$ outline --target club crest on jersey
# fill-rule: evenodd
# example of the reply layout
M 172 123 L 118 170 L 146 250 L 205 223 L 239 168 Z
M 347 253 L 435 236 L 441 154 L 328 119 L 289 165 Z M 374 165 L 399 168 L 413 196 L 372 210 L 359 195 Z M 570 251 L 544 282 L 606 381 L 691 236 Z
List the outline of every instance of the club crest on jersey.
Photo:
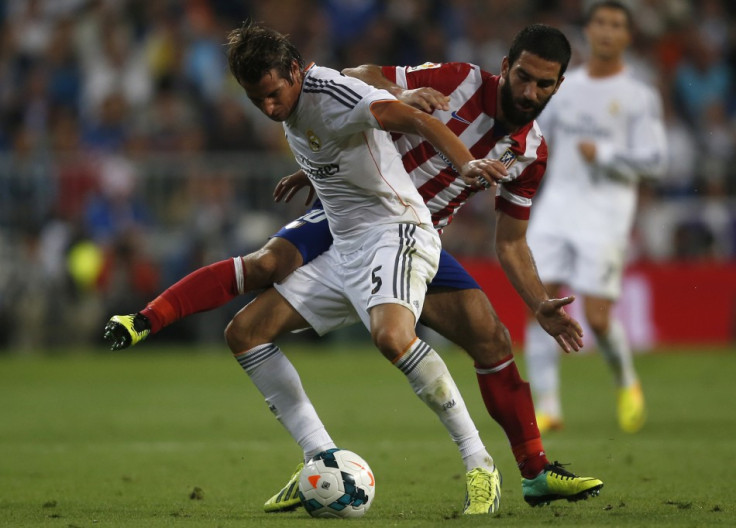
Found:
M 620 105 L 618 101 L 614 100 L 609 104 L 609 109 L 608 107 L 609 113 L 613 116 L 617 116 L 620 112 Z
M 504 166 L 507 169 L 516 161 L 517 155 L 509 149 L 507 149 L 503 154 L 499 159 L 499 160 Z
M 416 66 L 407 67 L 407 73 L 422 70 L 429 69 L 433 69 L 441 67 L 440 63 L 425 62 L 426 63 Z
M 310 149 L 314 152 L 320 151 L 321 145 L 321 141 L 319 137 L 310 129 L 306 131 L 306 135 L 308 140 Z

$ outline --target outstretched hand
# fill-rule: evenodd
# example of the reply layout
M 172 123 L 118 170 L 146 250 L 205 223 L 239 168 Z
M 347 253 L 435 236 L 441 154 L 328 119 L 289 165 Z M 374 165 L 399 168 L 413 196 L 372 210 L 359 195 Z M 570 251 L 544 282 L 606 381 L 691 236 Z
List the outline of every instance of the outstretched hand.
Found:
M 278 182 L 273 194 L 275 202 L 283 201 L 288 203 L 301 188 L 308 187 L 308 194 L 304 204 L 305 206 L 310 204 L 314 197 L 315 191 L 304 171 L 300 170 L 283 178 Z
M 579 351 L 583 346 L 583 333 L 581 325 L 573 318 L 566 313 L 563 307 L 571 303 L 575 300 L 575 296 L 568 296 L 563 298 L 546 300 L 541 303 L 536 311 L 535 316 L 543 329 L 554 338 L 563 350 L 567 353 L 571 351 Z

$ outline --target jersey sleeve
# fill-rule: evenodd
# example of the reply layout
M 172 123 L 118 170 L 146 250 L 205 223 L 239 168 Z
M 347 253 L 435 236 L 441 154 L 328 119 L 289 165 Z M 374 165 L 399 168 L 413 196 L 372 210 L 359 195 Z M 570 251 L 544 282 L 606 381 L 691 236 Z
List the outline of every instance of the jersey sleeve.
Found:
M 405 89 L 413 89 L 421 87 L 431 87 L 448 96 L 455 90 L 462 80 L 466 78 L 470 70 L 478 67 L 468 63 L 434 63 L 428 62 L 418 66 L 382 66 L 382 72 L 387 79 Z
M 603 141 L 596 143 L 596 164 L 608 172 L 611 177 L 631 182 L 636 182 L 643 177 L 657 178 L 663 175 L 666 169 L 667 152 L 666 134 L 662 114 L 662 105 L 660 97 L 653 89 L 643 86 L 643 93 L 639 100 L 642 106 L 630 116 L 629 128 L 630 132 L 628 144 L 624 146 L 619 146 Z
M 529 219 L 533 199 L 539 188 L 546 169 L 548 153 L 546 144 L 543 140 L 537 148 L 537 158 L 524 169 L 520 176 L 512 181 L 501 183 L 498 188 L 496 199 L 496 209 L 516 219 L 523 220 Z

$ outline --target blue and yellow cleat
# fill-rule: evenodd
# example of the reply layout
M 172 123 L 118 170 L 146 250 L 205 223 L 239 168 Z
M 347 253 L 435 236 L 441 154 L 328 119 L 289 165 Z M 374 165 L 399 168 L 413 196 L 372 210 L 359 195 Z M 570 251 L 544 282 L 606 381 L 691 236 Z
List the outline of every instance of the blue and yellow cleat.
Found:
M 586 499 L 592 496 L 597 496 L 603 486 L 603 481 L 590 477 L 580 477 L 563 469 L 559 461 L 545 466 L 545 470 L 533 479 L 522 478 L 522 491 L 524 500 L 531 506 L 538 506 L 548 504 L 552 501 L 564 499 L 571 502 Z
M 274 513 L 291 511 L 301 506 L 301 501 L 299 495 L 299 477 L 305 464 L 300 463 L 286 485 L 276 494 L 269 499 L 264 504 L 264 511 L 268 513 Z

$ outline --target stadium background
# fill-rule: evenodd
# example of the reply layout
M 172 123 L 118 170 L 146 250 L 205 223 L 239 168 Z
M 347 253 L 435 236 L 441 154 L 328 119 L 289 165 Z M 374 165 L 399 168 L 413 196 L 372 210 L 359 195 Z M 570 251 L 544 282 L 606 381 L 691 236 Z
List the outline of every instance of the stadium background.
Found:
M 365 63 L 406 64 L 462 60 L 496 73 L 514 33 L 529 22 L 545 22 L 562 28 L 574 44 L 574 66 L 585 52 L 581 31 L 583 0 L 499 0 L 491 1 L 353 0 L 211 1 L 197 0 L 5 0 L 0 7 L 0 351 L 34 351 L 56 346 L 101 345 L 102 325 L 111 314 L 135 311 L 168 285 L 196 267 L 258 248 L 269 234 L 303 210 L 299 199 L 290 205 L 272 204 L 271 191 L 277 179 L 295 168 L 279 128 L 257 112 L 228 74 L 222 45 L 227 31 L 249 16 L 289 34 L 307 59 L 336 68 Z M 631 264 L 620 308 L 637 349 L 680 343 L 732 343 L 736 324 L 736 108 L 736 4 L 725 0 L 640 0 L 631 2 L 636 12 L 636 38 L 628 60 L 636 73 L 658 86 L 663 97 L 670 148 L 670 168 L 664 180 L 642 185 L 640 211 L 632 241 Z M 472 200 L 442 237 L 446 248 L 469 263 L 519 343 L 524 311 L 494 262 L 493 213 L 489 196 Z M 222 330 L 242 301 L 166 329 L 156 341 L 222 343 Z

